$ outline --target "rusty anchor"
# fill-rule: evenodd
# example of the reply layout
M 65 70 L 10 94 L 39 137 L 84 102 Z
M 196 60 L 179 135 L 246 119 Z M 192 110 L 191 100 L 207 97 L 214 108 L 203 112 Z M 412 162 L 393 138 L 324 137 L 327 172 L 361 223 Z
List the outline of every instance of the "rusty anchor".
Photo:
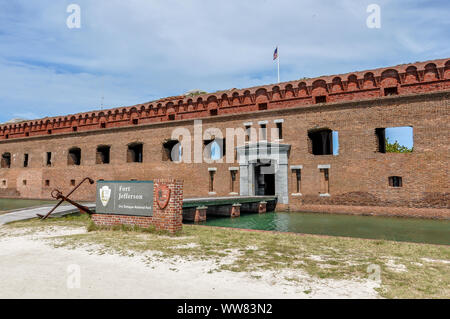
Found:
M 73 190 L 65 196 L 62 193 L 62 192 L 57 189 L 55 189 L 51 192 L 51 196 L 56 199 L 60 200 L 45 216 L 43 215 L 37 214 L 37 215 L 41 220 L 45 220 L 46 219 L 65 201 L 71 204 L 76 207 L 82 212 L 89 214 L 89 215 L 94 214 L 89 208 L 82 205 L 70 199 L 69 200 L 69 196 L 77 190 L 85 181 L 89 181 L 90 185 L 96 183 L 91 178 L 87 177 L 86 177 L 76 186 L 75 186 Z

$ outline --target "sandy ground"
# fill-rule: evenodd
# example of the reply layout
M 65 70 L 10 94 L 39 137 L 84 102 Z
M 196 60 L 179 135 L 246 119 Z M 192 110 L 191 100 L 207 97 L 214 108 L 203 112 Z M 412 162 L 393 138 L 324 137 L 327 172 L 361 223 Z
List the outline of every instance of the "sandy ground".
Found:
M 154 260 L 148 261 L 149 255 L 124 256 L 92 253 L 86 248 L 69 249 L 65 248 L 54 248 L 46 238 L 67 234 L 82 233 L 85 229 L 61 229 L 56 232 L 38 233 L 30 235 L 12 234 L 13 230 L 0 226 L 0 232 L 8 233 L 8 237 L 0 237 L 0 298 L 177 298 L 184 299 L 207 298 L 274 298 L 379 298 L 374 288 L 378 287 L 377 283 L 369 280 L 359 281 L 317 279 L 299 271 L 289 270 L 278 272 L 266 271 L 250 273 L 237 273 L 226 271 L 210 272 L 218 266 L 213 261 Z M 287 281 L 286 277 L 290 278 L 295 277 L 299 281 Z

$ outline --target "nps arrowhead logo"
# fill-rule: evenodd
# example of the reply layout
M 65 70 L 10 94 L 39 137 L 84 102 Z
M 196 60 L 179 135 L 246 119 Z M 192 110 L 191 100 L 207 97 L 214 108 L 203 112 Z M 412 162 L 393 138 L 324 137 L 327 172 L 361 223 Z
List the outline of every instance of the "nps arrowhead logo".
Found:
M 107 186 L 103 186 L 100 190 L 99 194 L 100 198 L 101 201 L 103 206 L 106 207 L 110 199 L 111 195 L 111 189 Z
M 171 192 L 170 188 L 166 185 L 161 185 L 157 188 L 156 193 L 156 200 L 158 205 L 160 209 L 163 209 L 167 206 L 170 199 Z

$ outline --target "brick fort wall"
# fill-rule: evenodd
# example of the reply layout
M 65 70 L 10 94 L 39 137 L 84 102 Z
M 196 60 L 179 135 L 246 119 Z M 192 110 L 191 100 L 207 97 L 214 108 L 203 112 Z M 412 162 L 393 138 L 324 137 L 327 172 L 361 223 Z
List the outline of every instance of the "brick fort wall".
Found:
M 280 209 L 301 210 L 303 205 L 335 205 L 448 208 L 450 199 L 448 172 L 449 141 L 450 59 L 437 60 L 345 74 L 196 96 L 173 97 L 130 107 L 84 113 L 0 126 L 0 155 L 10 154 L 10 166 L 0 168 L 0 197 L 49 198 L 52 189 L 57 188 L 66 193 L 73 189 L 73 184 L 88 176 L 96 180 L 153 180 L 165 177 L 184 180 L 184 197 L 233 196 L 239 194 L 239 161 L 236 157 L 233 163 L 178 163 L 168 160 L 163 146 L 176 128 L 184 128 L 194 137 L 194 119 L 202 120 L 203 132 L 210 128 L 218 128 L 225 137 L 227 128 L 243 128 L 249 124 L 258 132 L 261 122 L 267 123 L 267 141 L 290 144 L 288 185 L 289 205 L 279 205 Z M 414 152 L 404 154 L 379 152 L 376 128 L 412 126 L 414 142 Z M 308 132 L 318 129 L 327 129 L 339 132 L 339 155 L 313 155 Z M 75 200 L 95 200 L 95 185 L 86 185 L 72 195 Z M 135 142 L 143 145 L 142 162 L 130 162 L 127 148 Z M 320 196 L 322 186 L 320 164 L 329 167 L 329 196 Z M 110 146 L 110 160 L 108 164 L 98 164 L 98 146 Z M 69 150 L 77 147 L 81 153 L 80 165 L 70 165 Z M 389 183 L 389 176 L 402 176 L 402 187 L 393 187 Z M 269 132 L 282 122 L 282 139 L 271 136 Z M 300 192 L 297 191 L 295 171 L 290 167 L 301 167 Z M 226 140 L 226 152 L 235 152 L 237 141 Z M 212 189 L 210 183 L 210 171 L 215 171 Z M 47 164 L 47 153 L 51 153 L 51 163 Z M 28 157 L 25 168 L 25 153 Z M 233 183 L 232 172 L 236 175 Z

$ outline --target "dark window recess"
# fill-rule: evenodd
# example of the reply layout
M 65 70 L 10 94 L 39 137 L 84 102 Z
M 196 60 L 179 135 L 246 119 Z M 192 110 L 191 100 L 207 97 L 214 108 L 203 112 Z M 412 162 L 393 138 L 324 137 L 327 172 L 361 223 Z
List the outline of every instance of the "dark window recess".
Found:
M 169 120 L 171 121 L 175 120 L 175 114 L 169 114 L 168 117 Z
M 396 87 L 390 87 L 388 88 L 384 88 L 384 94 L 385 96 L 398 95 L 398 88 Z
M 68 165 L 75 165 L 77 166 L 81 164 L 81 149 L 77 148 L 73 148 L 69 150 L 68 157 Z
M 385 153 L 386 153 L 386 147 L 385 128 L 376 128 L 375 131 L 376 136 L 377 140 L 377 148 L 378 152 Z
M 46 155 L 46 164 L 47 166 L 51 166 L 52 164 L 52 154 L 51 152 L 47 152 Z
M 74 126 L 75 127 L 72 127 L 73 132 L 77 132 L 78 131 L 78 127 Z
M 215 171 L 209 171 L 209 192 L 214 192 L 214 179 Z
M 27 180 L 23 180 L 23 186 L 26 186 L 27 184 Z
M 128 146 L 127 158 L 127 162 L 132 163 L 142 163 L 143 161 L 143 144 L 141 143 L 133 143 Z
M 139 121 L 138 119 L 133 119 L 132 122 L 133 125 L 138 125 Z
M 25 168 L 28 167 L 29 163 L 29 154 L 24 154 L 24 161 L 23 165 Z
M 225 139 L 215 138 L 214 139 L 208 140 L 204 140 L 204 152 L 206 152 L 207 157 L 211 159 L 218 160 L 226 155 L 226 140 Z M 219 153 L 213 153 L 213 146 L 215 142 L 218 147 L 220 148 Z
M 295 182 L 295 193 L 300 193 L 301 191 L 301 169 L 293 169 L 294 176 Z
M 217 116 L 218 114 L 218 110 L 216 109 L 211 109 L 210 111 L 210 115 L 213 116 Z
M 389 179 L 389 186 L 394 187 L 402 187 L 402 177 L 396 176 L 390 176 Z
M 27 137 L 31 136 L 30 135 L 29 132 L 26 132 L 25 135 Z
M 245 126 L 245 140 L 247 143 L 250 139 L 251 135 L 251 126 Z
M 3 180 L 2 183 L 3 186 L 6 186 L 7 184 L 6 180 Z
M 232 170 L 230 171 L 231 177 L 231 179 L 230 192 L 235 192 L 235 188 L 237 172 L 236 170 Z
M 51 129 L 47 131 L 48 134 L 52 134 L 52 130 Z
M 218 142 L 221 149 L 221 153 L 222 157 L 225 156 L 226 156 L 226 140 L 225 138 L 223 139 L 217 139 L 216 141 Z
M 209 140 L 204 140 L 203 143 L 204 149 L 203 147 L 204 153 L 202 154 L 206 155 L 207 158 L 211 158 L 211 148 L 212 144 L 214 141 L 214 139 L 207 139 Z
M 316 104 L 321 103 L 326 103 L 327 101 L 327 100 L 326 96 L 322 95 L 324 96 L 316 96 L 315 98 L 315 102 Z
M 71 187 L 72 186 L 75 186 L 76 181 L 72 179 L 70 182 Z
M 329 155 L 333 154 L 333 147 L 332 130 L 328 129 L 325 129 L 321 130 L 308 132 L 308 136 L 312 145 L 312 154 L 317 155 Z
M 278 137 L 279 139 L 283 139 L 283 128 L 282 124 L 284 123 L 278 122 L 280 123 L 276 123 L 276 125 L 278 133 Z
M 5 137 L 5 139 L 9 139 L 9 134 L 6 134 Z
M 268 108 L 268 107 L 267 103 L 261 103 L 259 104 L 258 105 L 258 110 L 267 110 Z
M 320 169 L 321 175 L 321 186 L 320 184 L 321 190 L 320 194 L 328 194 L 329 192 L 329 169 L 325 168 L 327 169 Z
M 101 122 L 100 125 L 101 128 L 106 128 L 106 123 L 105 122 Z
M 45 180 L 45 186 L 48 187 L 50 186 L 50 180 Z
M 110 146 L 99 146 L 97 147 L 96 158 L 96 164 L 109 164 L 110 162 Z
M 9 153 L 5 153 L 2 155 L 1 162 L 1 168 L 10 168 L 11 166 L 11 154 Z
M 169 140 L 163 143 L 162 160 L 165 161 L 179 161 L 180 159 L 180 142 L 177 140 Z
M 265 124 L 261 124 L 260 127 L 260 140 L 266 140 L 267 138 L 267 125 Z

